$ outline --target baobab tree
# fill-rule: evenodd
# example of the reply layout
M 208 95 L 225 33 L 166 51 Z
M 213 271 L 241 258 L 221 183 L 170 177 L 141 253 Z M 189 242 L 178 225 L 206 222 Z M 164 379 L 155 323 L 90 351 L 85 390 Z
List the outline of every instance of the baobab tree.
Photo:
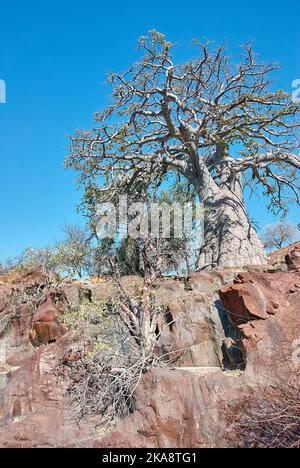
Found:
M 206 268 L 228 265 L 257 264 L 264 263 L 266 258 L 263 246 L 249 218 L 244 197 L 244 188 L 246 184 L 254 191 L 260 185 L 270 200 L 270 208 L 282 210 L 288 200 L 299 202 L 298 171 L 300 167 L 300 161 L 295 133 L 298 126 L 297 117 L 299 107 L 286 92 L 272 90 L 270 73 L 277 69 L 277 65 L 260 63 L 257 59 L 251 44 L 245 45 L 238 63 L 228 58 L 224 47 L 215 47 L 208 43 L 195 42 L 198 56 L 182 64 L 175 63 L 173 56 L 174 46 L 160 33 L 153 31 L 138 41 L 142 58 L 124 73 L 112 73 L 109 78 L 113 86 L 112 102 L 104 111 L 96 114 L 97 127 L 89 131 L 79 131 L 71 140 L 71 153 L 67 161 L 67 165 L 80 172 L 80 180 L 85 187 L 84 205 L 92 214 L 97 201 L 112 200 L 119 194 L 138 194 L 141 187 L 158 188 L 166 178 L 178 174 L 194 187 L 205 206 L 205 237 L 199 257 L 199 267 Z

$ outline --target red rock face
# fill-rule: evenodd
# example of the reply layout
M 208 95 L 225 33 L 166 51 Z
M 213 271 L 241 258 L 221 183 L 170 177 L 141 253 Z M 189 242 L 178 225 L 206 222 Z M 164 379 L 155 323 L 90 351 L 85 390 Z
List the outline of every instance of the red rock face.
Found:
M 225 337 L 216 303 L 218 299 L 216 291 L 222 282 L 218 275 L 216 278 L 213 274 L 206 273 L 193 275 L 186 284 L 182 281 L 174 279 L 165 279 L 160 281 L 156 288 L 156 298 L 166 309 L 166 314 L 161 317 L 158 330 L 160 335 L 157 345 L 159 354 L 168 354 L 170 358 L 176 361 L 178 366 L 196 366 L 221 367 L 223 358 L 221 350 L 222 342 Z
M 298 246 L 296 246 L 291 252 L 286 255 L 285 260 L 287 264 L 289 270 L 293 271 L 294 270 L 300 270 L 300 245 Z
M 270 254 L 269 259 L 269 265 L 274 266 L 278 266 L 285 265 L 287 261 L 287 259 L 290 255 L 292 251 L 297 250 L 299 251 L 300 247 L 300 241 L 295 243 L 281 249 Z
M 2 313 L 7 307 L 10 301 L 11 296 L 13 292 L 13 288 L 11 285 L 5 284 L 0 284 L 0 313 Z
M 26 448 L 49 447 L 73 447 L 90 446 L 94 437 L 96 420 L 91 427 L 89 421 L 82 421 L 82 426 L 76 420 L 76 407 L 67 399 L 65 391 L 68 384 L 67 375 L 65 381 L 58 381 L 55 370 L 61 360 L 64 360 L 67 350 L 71 353 L 72 348 L 78 340 L 77 334 L 68 334 L 55 343 L 47 346 L 41 346 L 25 365 L 10 374 L 2 399 L 2 415 L 0 428 L 0 447 Z
M 81 337 L 73 333 L 68 333 L 61 320 L 61 315 L 66 304 L 65 292 L 61 289 L 52 288 L 41 302 L 31 297 L 38 297 L 37 291 L 44 282 L 44 278 L 37 272 L 12 285 L 0 285 L 0 447 L 28 447 L 91 446 L 95 432 L 96 418 L 91 427 L 88 421 L 83 421 L 83 428 L 75 417 L 77 410 L 65 394 L 69 379 L 58 379 L 56 371 L 61 362 L 75 361 L 79 357 L 73 350 L 73 346 L 78 347 Z M 79 298 L 80 287 L 76 286 L 77 295 Z M 19 298 L 27 298 L 24 302 Z
M 233 377 L 226 377 L 220 370 L 210 375 L 200 376 L 187 371 L 164 369 L 155 369 L 144 376 L 137 391 L 137 403 L 136 412 L 129 418 L 123 422 L 111 434 L 94 443 L 94 447 L 118 448 L 122 447 L 187 448 L 220 447 L 227 445 L 225 411 L 229 401 L 233 402 L 242 401 L 249 393 L 249 389 L 243 379 L 239 380 Z
M 262 273 L 239 275 L 234 285 L 227 286 L 219 292 L 224 306 L 240 334 L 240 344 L 244 351 L 247 363 L 246 372 L 250 378 L 254 378 L 262 380 L 267 380 L 279 372 L 283 372 L 285 367 L 282 363 L 287 362 L 292 366 L 292 343 L 300 338 L 300 271 L 291 272 L 285 271 L 284 272 Z
M 287 359 L 292 366 L 292 342 L 300 336 L 300 273 L 279 272 L 267 273 L 252 272 L 239 274 L 233 284 L 222 288 L 220 296 L 229 315 L 240 335 L 240 345 L 244 353 L 247 365 L 245 372 L 236 378 L 230 377 L 220 371 L 205 377 L 199 377 L 178 371 L 156 370 L 144 377 L 138 391 L 137 411 L 108 436 L 94 444 L 100 447 L 222 447 L 230 445 L 226 436 L 229 430 L 224 413 L 232 406 L 248 398 L 258 384 L 273 385 L 279 375 L 283 376 L 285 371 L 284 364 Z
M 83 419 L 79 424 L 74 416 L 76 409 L 65 392 L 70 375 L 64 370 L 68 363 L 80 360 L 81 335 L 65 331 L 61 319 L 64 292 L 53 289 L 33 311 L 26 303 L 12 306 L 11 298 L 17 285 L 0 285 L 0 323 L 3 327 L 0 342 L 0 359 L 12 366 L 21 366 L 7 374 L 8 383 L 0 380 L 0 447 L 71 447 L 75 446 L 116 447 L 212 447 L 232 446 L 233 441 L 229 440 L 226 413 L 230 407 L 248 398 L 258 383 L 272 381 L 277 372 L 282 372 L 281 357 L 291 356 L 293 340 L 300 337 L 300 273 L 295 267 L 292 271 L 240 273 L 232 284 L 225 286 L 223 274 L 201 273 L 194 275 L 186 282 L 173 279 L 163 279 L 157 283 L 155 292 L 158 302 L 168 307 L 166 316 L 161 319 L 157 353 L 172 350 L 179 359 L 174 368 L 154 369 L 143 376 L 136 391 L 136 409 L 130 417 L 118 423 L 114 430 L 104 435 L 99 418 Z M 246 362 L 246 370 L 242 372 L 224 372 L 223 347 L 230 346 L 230 321 L 234 326 L 238 342 Z M 87 283 L 83 288 L 92 290 L 92 295 L 103 298 L 108 297 L 110 286 Z M 65 285 L 66 296 L 78 301 L 80 296 L 79 283 Z M 58 379 L 56 370 L 63 362 L 62 378 Z M 191 371 L 178 369 L 178 366 L 195 366 Z
M 32 328 L 29 333 L 30 339 L 34 346 L 38 346 L 42 344 L 46 344 L 57 341 L 60 338 L 67 332 L 67 327 L 61 323 L 59 318 L 61 314 L 61 308 L 60 304 L 56 303 L 53 298 L 54 292 L 49 293 L 45 301 L 39 307 L 33 316 L 33 324 Z
M 226 310 L 230 312 L 231 319 L 236 326 L 240 326 L 253 320 L 266 319 L 271 315 L 275 315 L 285 310 L 289 306 L 288 297 L 291 291 L 300 287 L 300 277 L 285 272 L 274 272 L 272 273 L 247 273 L 239 274 L 235 280 L 235 284 L 227 286 L 220 291 L 220 296 Z
M 96 435 L 95 426 L 91 427 L 90 421 L 83 421 L 79 430 L 77 422 L 73 417 L 74 409 L 64 392 L 69 381 L 58 381 L 55 372 L 57 363 L 78 360 L 78 353 L 73 351 L 74 343 L 80 347 L 80 337 L 74 338 L 73 343 L 69 333 L 64 335 L 60 323 L 61 305 L 54 290 L 34 311 L 24 310 L 21 321 L 23 330 L 21 343 L 34 344 L 35 349 L 31 347 L 31 354 L 19 362 L 20 368 L 9 375 L 9 381 L 4 390 L 2 409 L 2 423 L 3 429 L 0 433 L 0 445 L 21 447 L 90 445 L 101 437 Z M 168 315 L 162 318 L 158 348 L 159 353 L 172 350 L 180 359 L 179 366 L 216 366 L 221 369 L 222 361 L 221 345 L 224 337 L 220 318 L 215 303 L 218 298 L 216 291 L 222 283 L 222 277 L 209 274 L 196 274 L 188 284 L 174 279 L 162 280 L 157 284 L 156 293 L 158 301 L 168 306 Z M 201 400 L 202 393 L 208 397 L 217 396 L 212 391 L 212 384 L 199 386 L 203 377 L 189 372 L 158 370 L 143 378 L 137 393 L 137 404 L 143 413 L 150 395 L 153 409 L 148 416 L 154 425 L 157 411 L 158 421 L 152 428 L 142 416 L 139 422 L 140 432 L 135 438 L 132 434 L 136 430 L 129 419 L 124 435 L 131 434 L 131 445 L 162 446 L 176 446 L 177 443 L 186 446 L 209 444 L 209 417 L 205 418 L 202 413 L 204 409 Z M 67 284 L 66 294 L 77 302 L 79 295 L 79 284 Z M 85 284 L 84 289 L 91 288 L 94 296 L 100 292 L 102 298 L 109 288 L 104 291 L 102 285 Z M 6 337 L 11 347 L 13 336 L 21 336 L 20 331 L 14 323 Z M 224 377 L 220 370 L 214 382 L 223 382 Z M 201 427 L 201 420 L 206 421 L 203 435 Z M 14 340 L 15 353 L 21 349 Z M 199 398 L 199 404 L 195 403 L 194 392 Z M 183 427 L 181 421 L 185 418 L 187 422 Z M 205 399 L 203 405 L 207 405 L 209 400 Z M 130 284 L 137 279 L 131 278 Z M 170 395 L 166 406 L 166 398 Z
M 63 305 L 66 301 L 64 292 L 55 288 L 49 291 L 45 299 L 40 303 L 38 289 L 44 285 L 45 278 L 39 272 L 28 275 L 21 283 L 16 283 L 12 285 L 0 285 L 0 361 L 4 361 L 12 367 L 19 366 L 26 362 L 28 358 L 34 354 L 34 348 L 47 343 L 54 342 L 65 334 L 67 330 L 60 320 Z

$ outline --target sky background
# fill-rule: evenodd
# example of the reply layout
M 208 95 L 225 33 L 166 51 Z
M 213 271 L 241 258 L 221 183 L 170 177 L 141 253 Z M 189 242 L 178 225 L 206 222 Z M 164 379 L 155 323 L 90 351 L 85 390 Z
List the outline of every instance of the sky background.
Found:
M 277 2 L 265 0 L 247 2 L 218 0 L 212 1 L 187 0 L 183 2 L 154 0 L 150 2 L 120 1 L 103 2 L 94 0 L 44 0 L 0 0 L 0 79 L 5 80 L 7 87 L 7 104 L 0 104 L 0 259 L 15 255 L 28 246 L 44 246 L 59 238 L 64 221 L 82 222 L 75 209 L 80 200 L 80 192 L 76 191 L 75 176 L 63 168 L 63 161 L 68 152 L 68 136 L 79 128 L 89 128 L 93 125 L 92 114 L 105 106 L 110 89 L 104 82 L 109 71 L 123 71 L 137 58 L 136 44 L 139 36 L 154 28 L 166 34 L 167 38 L 180 46 L 178 57 L 187 58 L 194 52 L 189 45 L 194 38 L 206 38 L 221 43 L 227 42 L 231 54 L 237 53 L 239 44 L 254 40 L 256 49 L 264 60 L 280 61 L 282 68 L 275 76 L 277 86 L 291 92 L 291 82 L 300 77 L 300 27 L 300 1 Z M 263 199 L 252 199 L 249 203 L 250 214 L 261 226 L 274 221 L 274 217 L 266 212 Z M 292 206 L 289 219 L 294 222 L 300 222 L 298 209 Z

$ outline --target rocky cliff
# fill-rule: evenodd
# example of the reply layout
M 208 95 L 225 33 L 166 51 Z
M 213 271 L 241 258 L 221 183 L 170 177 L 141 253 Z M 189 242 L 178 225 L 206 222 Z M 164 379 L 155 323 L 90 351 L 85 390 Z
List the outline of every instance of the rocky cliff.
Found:
M 72 362 L 76 361 L 85 345 L 82 335 L 64 321 L 67 308 L 85 298 L 92 302 L 99 300 L 106 302 L 116 295 L 116 286 L 112 283 L 99 284 L 89 281 L 55 281 L 36 271 L 9 282 L 0 281 L 0 447 L 209 447 L 236 446 L 232 433 L 232 422 L 228 416 L 231 408 L 241 405 L 261 385 L 273 385 L 279 373 L 284 376 L 285 368 L 278 363 L 292 356 L 295 340 L 299 339 L 300 271 L 300 244 L 295 244 L 286 254 L 286 267 L 244 268 L 242 272 L 231 270 L 211 273 L 199 272 L 187 279 L 163 278 L 155 283 L 155 297 L 168 310 L 157 325 L 157 352 L 174 356 L 167 367 L 156 367 L 143 375 L 135 392 L 135 406 L 129 417 L 117 421 L 114 427 L 107 427 L 99 415 L 76 417 L 76 405 L 67 390 L 73 375 L 69 371 Z M 123 280 L 131 285 L 140 282 L 139 278 L 128 277 Z

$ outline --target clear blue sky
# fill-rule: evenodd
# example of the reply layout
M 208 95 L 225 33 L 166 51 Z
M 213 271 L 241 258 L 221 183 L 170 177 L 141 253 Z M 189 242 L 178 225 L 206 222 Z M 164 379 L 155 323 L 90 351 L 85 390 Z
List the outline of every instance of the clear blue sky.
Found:
M 268 0 L 254 0 L 246 2 L 217 0 L 213 1 L 188 0 L 184 2 L 155 0 L 150 2 L 130 1 L 63 0 L 41 1 L 0 0 L 0 79 L 5 79 L 7 86 L 7 105 L 0 104 L 0 159 L 1 163 L 0 182 L 0 258 L 15 255 L 27 246 L 42 246 L 50 243 L 60 235 L 60 228 L 64 221 L 75 222 L 79 220 L 75 207 L 81 196 L 76 190 L 73 175 L 62 168 L 68 145 L 67 135 L 73 133 L 76 128 L 89 128 L 92 124 L 92 114 L 104 106 L 109 89 L 105 84 L 105 76 L 111 70 L 124 70 L 136 57 L 136 41 L 139 36 L 154 28 L 166 34 L 170 40 L 180 44 L 182 57 L 188 57 L 190 52 L 189 45 L 192 39 L 206 37 L 221 43 L 226 40 L 233 54 L 241 43 L 254 39 L 257 51 L 267 60 L 278 60 L 283 68 L 277 75 L 277 85 L 291 91 L 291 82 L 300 76 L 299 33 L 300 1 L 279 2 Z M 263 200 L 251 200 L 250 211 L 262 226 L 274 219 L 265 212 Z M 290 215 L 291 220 L 299 222 L 299 211 L 293 208 Z

